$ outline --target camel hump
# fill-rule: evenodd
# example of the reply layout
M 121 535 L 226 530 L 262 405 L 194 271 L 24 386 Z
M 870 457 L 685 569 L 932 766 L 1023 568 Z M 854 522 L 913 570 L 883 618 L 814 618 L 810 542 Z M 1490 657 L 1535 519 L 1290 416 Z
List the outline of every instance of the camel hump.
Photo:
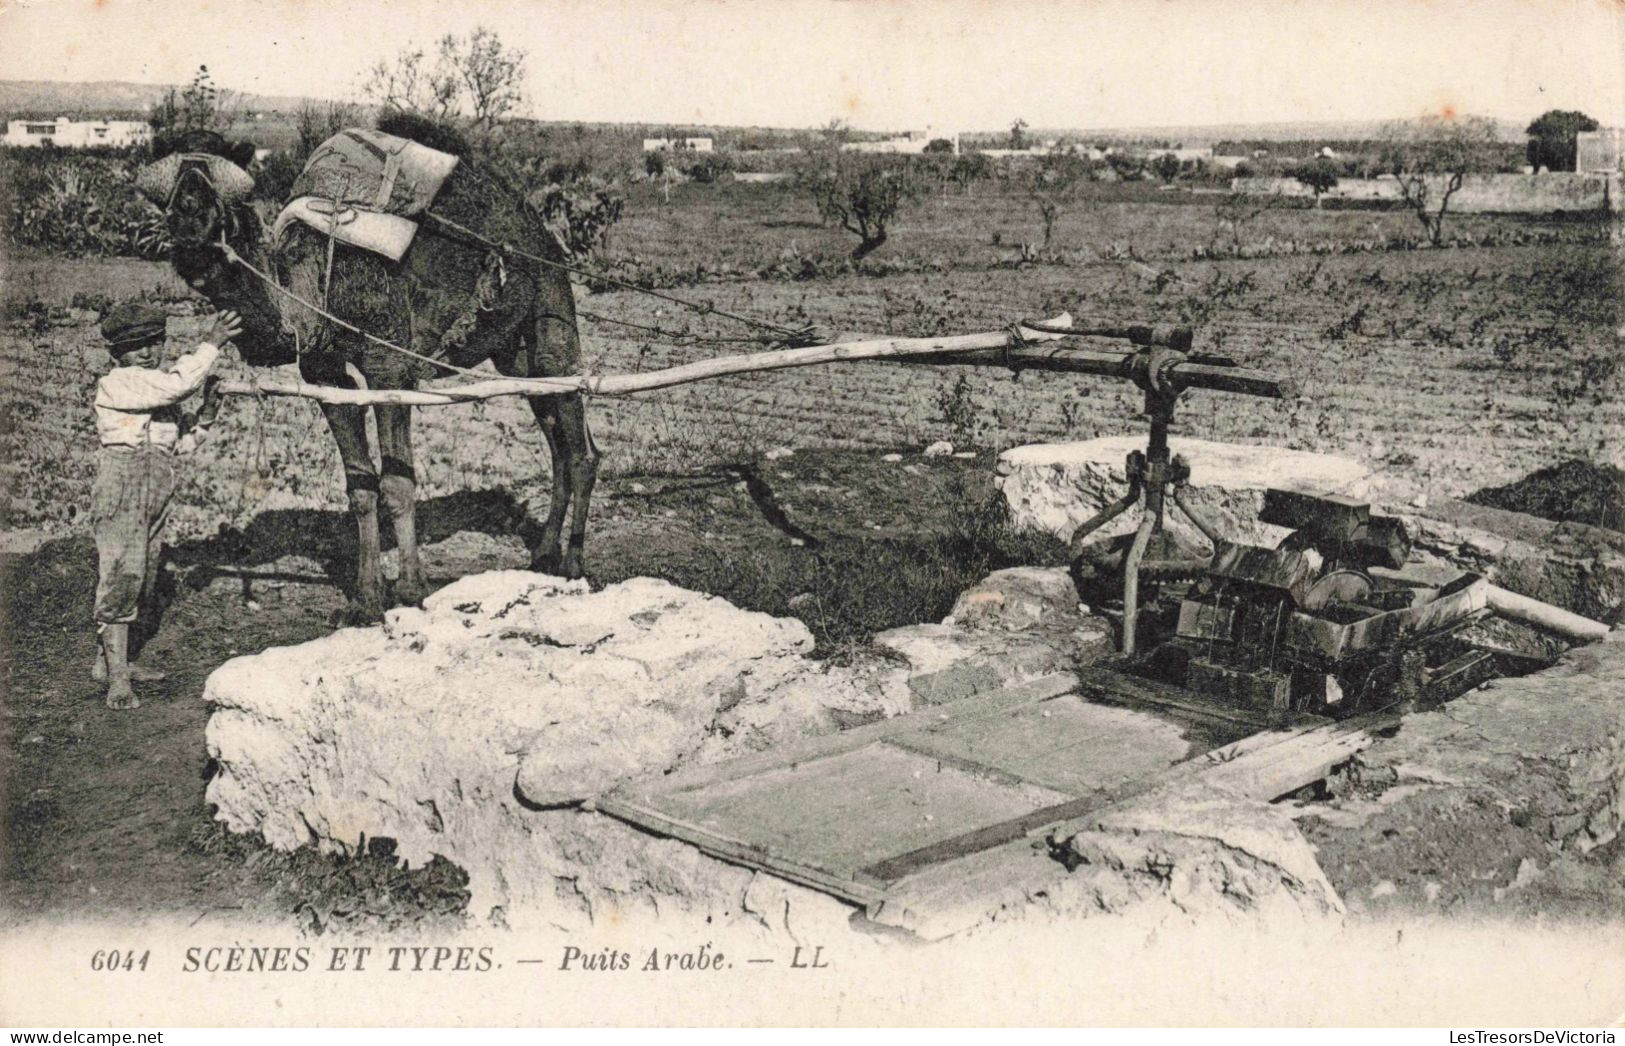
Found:
M 383 115 L 376 122 L 377 130 L 381 133 L 415 142 L 434 150 L 467 159 L 472 150 L 466 138 L 454 128 L 417 114 L 397 112 Z
M 222 157 L 246 170 L 254 161 L 257 150 L 251 141 L 232 141 L 215 131 L 195 129 L 177 132 L 173 131 L 161 133 L 155 137 L 153 144 L 153 157 L 156 162 L 174 154 L 204 154 Z

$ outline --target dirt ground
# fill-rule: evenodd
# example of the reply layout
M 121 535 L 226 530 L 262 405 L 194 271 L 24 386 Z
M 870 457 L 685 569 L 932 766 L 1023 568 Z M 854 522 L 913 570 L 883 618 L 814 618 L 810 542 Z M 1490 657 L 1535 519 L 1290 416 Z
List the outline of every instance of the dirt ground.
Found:
M 170 305 L 175 349 L 198 321 L 166 265 L 39 256 L 5 261 L 5 329 L 0 332 L 0 546 L 3 860 L 0 912 L 248 911 L 321 929 L 460 917 L 460 873 L 446 866 L 400 871 L 386 852 L 351 861 L 275 853 L 219 831 L 204 806 L 203 680 L 228 657 L 325 635 L 343 606 L 353 547 L 334 450 L 309 402 L 233 403 L 178 491 L 168 610 L 145 655 L 171 673 L 131 715 L 105 711 L 89 675 L 95 556 L 81 520 L 94 447 L 87 393 L 104 363 L 91 298 L 144 297 Z M 919 335 L 997 328 L 1017 317 L 1069 311 L 1085 321 L 1178 320 L 1199 326 L 1198 348 L 1297 377 L 1308 395 L 1292 405 L 1221 396 L 1194 397 L 1178 423 L 1181 434 L 1348 454 L 1452 497 L 1483 489 L 1485 503 L 1540 513 L 1602 488 L 1564 471 L 1549 488 L 1488 491 L 1574 458 L 1619 468 L 1618 278 L 1605 245 L 1589 234 L 1564 243 L 1343 253 L 1344 240 L 1384 237 L 1403 216 L 1304 212 L 1270 217 L 1269 237 L 1325 236 L 1333 252 L 1196 261 L 1190 253 L 1217 229 L 1209 208 L 1118 206 L 1068 219 L 1101 237 L 1069 265 L 1014 266 L 995 233 L 1024 219 L 1017 210 L 984 219 L 982 202 L 951 200 L 938 207 L 957 216 L 896 275 L 770 281 L 737 275 L 684 291 L 720 306 L 780 320 Z M 882 367 L 822 368 L 712 383 L 653 399 L 596 404 L 595 433 L 609 456 L 594 502 L 588 568 L 600 583 L 646 574 L 721 596 L 744 608 L 804 618 L 825 656 L 842 657 L 877 630 L 941 618 L 959 593 L 999 566 L 1059 563 L 1060 547 L 1002 534 L 992 512 L 991 457 L 922 459 L 918 447 L 942 436 L 979 448 L 1124 431 L 1141 408 L 1128 388 L 1055 376 Z M 434 579 L 525 563 L 526 518 L 545 502 L 545 448 L 523 405 L 511 402 L 417 412 L 422 533 Z M 810 235 L 785 225 L 786 201 L 763 195 L 719 233 L 697 209 L 645 215 L 617 232 L 619 250 L 671 268 L 693 261 L 656 248 L 735 243 L 747 270 Z M 589 366 L 605 372 L 649 369 L 712 355 L 715 345 L 656 346 L 598 327 L 588 332 Z M 653 325 L 679 323 L 650 300 L 606 293 L 587 298 L 592 311 Z M 1577 517 L 1610 525 L 1607 498 L 1587 501 Z M 1349 875 L 1376 887 L 1394 875 L 1367 862 Z M 1512 220 L 1485 216 L 1463 223 L 1488 235 Z M 705 235 L 671 235 L 679 220 L 698 222 Z M 777 447 L 843 447 L 772 457 Z M 1415 851 L 1392 848 L 1396 868 Z
M 461 914 L 460 872 L 447 866 L 401 872 L 385 851 L 356 860 L 274 853 L 253 841 L 225 836 L 204 805 L 206 708 L 199 699 L 207 674 L 230 657 L 324 636 L 347 603 L 342 588 L 351 571 L 350 520 L 336 513 L 293 512 L 260 518 L 247 530 L 175 545 L 169 558 L 166 611 L 142 658 L 170 673 L 166 682 L 140 686 L 144 706 L 131 714 L 107 711 L 88 672 L 95 646 L 90 613 L 96 574 L 94 545 L 84 536 L 49 541 L 29 554 L 0 554 L 0 592 L 5 594 L 5 862 L 0 911 L 38 913 L 239 912 L 322 927 L 384 927 Z M 990 459 L 922 458 L 916 449 L 898 463 L 859 453 L 800 453 L 770 462 L 738 463 L 691 475 L 616 477 L 600 484 L 589 554 L 597 583 L 650 574 L 721 596 L 749 609 L 804 617 L 825 656 L 837 656 L 872 631 L 944 616 L 959 592 L 993 569 L 1061 554 L 1058 546 L 1017 542 L 987 525 L 992 496 Z M 506 493 L 475 492 L 428 501 L 419 512 L 431 580 L 439 585 L 479 569 L 525 566 L 525 514 Z
M 167 682 L 142 686 L 143 707 L 134 713 L 108 712 L 87 672 L 95 645 L 89 614 L 95 580 L 95 549 L 84 537 L 50 540 L 31 553 L 0 555 L 7 643 L 4 653 L 5 863 L 0 910 L 35 914 L 242 913 L 310 928 L 391 929 L 462 917 L 462 875 L 443 861 L 422 869 L 398 869 L 386 846 L 358 859 L 279 853 L 216 827 L 202 799 L 209 772 L 203 736 L 208 710 L 199 699 L 207 674 L 230 657 L 324 636 L 343 608 L 352 555 L 346 516 L 300 511 L 262 518 L 250 529 L 176 544 L 169 559 L 165 613 L 143 657 L 170 672 Z M 898 462 L 859 452 L 802 452 L 771 461 L 733 463 L 705 473 L 611 477 L 600 488 L 590 551 L 595 582 L 650 575 L 720 595 L 745 608 L 804 619 L 817 637 L 821 656 L 840 657 L 876 630 L 942 617 L 959 592 L 991 570 L 1020 563 L 1061 561 L 1058 544 L 1022 542 L 997 528 L 990 459 L 923 458 L 913 449 Z M 1302 822 L 1334 883 L 1356 912 L 1506 912 L 1510 902 L 1528 914 L 1584 916 L 1625 913 L 1617 872 L 1625 850 L 1617 841 L 1597 851 L 1563 879 L 1552 878 L 1504 903 L 1505 888 L 1545 852 L 1537 833 L 1506 821 L 1505 811 L 1470 804 L 1425 817 L 1399 816 L 1358 845 L 1320 830 L 1313 814 Z M 437 585 L 476 570 L 525 566 L 526 514 L 507 493 L 474 492 L 427 501 L 420 513 L 430 576 Z M 1520 488 L 1534 498 L 1545 481 L 1535 477 Z

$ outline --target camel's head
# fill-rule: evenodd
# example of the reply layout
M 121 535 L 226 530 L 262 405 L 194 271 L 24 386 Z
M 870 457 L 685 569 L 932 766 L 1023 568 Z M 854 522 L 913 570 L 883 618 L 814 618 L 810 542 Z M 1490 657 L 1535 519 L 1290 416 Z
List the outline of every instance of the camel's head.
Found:
M 194 248 L 216 241 L 232 231 L 229 227 L 235 211 L 247 203 L 255 184 L 247 169 L 256 154 L 252 142 L 230 142 L 214 131 L 192 131 L 158 143 L 155 160 L 142 168 L 136 176 L 136 185 L 143 194 L 165 209 L 171 236 L 177 247 Z
M 247 363 L 271 365 L 292 357 L 276 303 L 251 274 L 232 263 L 220 245 L 223 239 L 244 256 L 258 254 L 261 229 L 249 201 L 255 182 L 246 169 L 256 155 L 252 142 L 229 142 L 216 132 L 192 131 L 157 146 L 156 159 L 137 172 L 136 188 L 165 210 L 172 245 L 172 260 L 180 277 L 217 307 L 239 310 L 244 322 L 244 333 L 236 342 Z

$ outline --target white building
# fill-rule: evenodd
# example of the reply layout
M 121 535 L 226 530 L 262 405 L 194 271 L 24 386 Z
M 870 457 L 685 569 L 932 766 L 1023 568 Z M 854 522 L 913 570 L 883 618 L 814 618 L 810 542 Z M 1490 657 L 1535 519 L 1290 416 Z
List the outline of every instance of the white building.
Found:
M 692 137 L 688 138 L 643 138 L 643 152 L 672 152 L 685 151 L 709 153 L 714 151 L 713 139 L 709 137 Z
M 1210 147 L 1175 147 L 1173 148 L 1146 148 L 1134 150 L 1141 155 L 1154 159 L 1166 155 L 1172 155 L 1181 162 L 1199 161 L 1204 162 L 1212 162 L 1216 151 Z
M 1576 171 L 1582 173 L 1612 172 L 1625 169 L 1625 129 L 1603 129 L 1596 131 L 1578 133 L 1576 137 Z
M 100 146 L 125 147 L 147 144 L 151 139 L 152 129 L 145 121 L 73 121 L 64 116 L 51 120 L 9 120 L 2 144 L 8 147 L 37 147 L 52 145 L 63 148 L 83 148 Z
M 911 131 L 900 137 L 875 141 L 864 141 L 844 143 L 841 148 L 845 151 L 868 153 L 899 154 L 923 154 L 930 142 L 943 138 L 951 142 L 953 156 L 960 153 L 958 133 L 947 136 L 939 136 L 929 127 L 922 131 Z

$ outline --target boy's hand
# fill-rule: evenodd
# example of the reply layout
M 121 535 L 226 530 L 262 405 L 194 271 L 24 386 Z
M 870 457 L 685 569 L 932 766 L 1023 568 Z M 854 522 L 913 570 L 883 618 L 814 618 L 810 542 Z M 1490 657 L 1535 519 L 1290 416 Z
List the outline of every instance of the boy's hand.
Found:
M 210 327 L 204 332 L 203 341 L 222 347 L 240 333 L 242 328 L 241 318 L 235 310 L 226 310 L 216 314 Z

